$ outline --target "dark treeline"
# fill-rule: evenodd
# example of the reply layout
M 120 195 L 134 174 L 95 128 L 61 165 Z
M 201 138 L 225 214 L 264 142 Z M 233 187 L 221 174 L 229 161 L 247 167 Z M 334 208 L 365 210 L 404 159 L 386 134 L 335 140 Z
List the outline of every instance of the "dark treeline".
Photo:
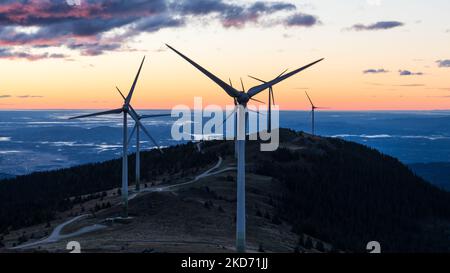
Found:
M 337 139 L 316 139 L 300 137 L 297 133 L 285 131 L 281 138 L 287 138 L 299 146 L 305 146 L 309 148 L 297 150 L 282 148 L 259 160 L 255 168 L 257 173 L 272 176 L 285 185 L 285 191 L 280 194 L 277 204 L 279 216 L 294 225 L 294 231 L 300 234 L 305 233 L 330 242 L 338 249 L 365 252 L 368 241 L 379 241 L 384 251 L 399 252 L 423 252 L 450 251 L 449 225 L 450 221 L 450 193 L 438 189 L 412 173 L 409 169 L 397 160 L 362 145 Z
M 41 223 L 45 223 L 54 219 L 56 212 L 67 210 L 80 201 L 80 196 L 112 189 L 121 186 L 121 177 L 122 163 L 121 159 L 117 159 L 100 163 L 89 164 L 55 171 L 41 172 L 0 181 L 0 234 L 10 229 L 15 229 Z M 195 174 L 198 169 L 216 161 L 218 157 L 213 153 L 207 152 L 199 154 L 192 143 L 183 145 L 175 146 L 164 149 L 163 156 L 155 150 L 141 153 L 141 175 L 143 181 L 150 181 L 156 177 L 162 175 L 170 176 L 181 172 L 185 175 Z M 129 156 L 129 180 L 132 184 L 135 178 L 134 171 L 135 158 L 134 154 Z M 70 197 L 79 197 L 74 199 Z
M 337 139 L 315 138 L 288 130 L 280 130 L 281 146 L 275 153 L 260 152 L 258 142 L 249 142 L 247 150 L 248 171 L 270 176 L 284 185 L 281 192 L 270 192 L 268 196 L 277 209 L 276 222 L 280 219 L 290 223 L 299 235 L 305 233 L 331 243 L 339 250 L 364 252 L 368 241 L 380 241 L 383 251 L 398 252 L 408 252 L 449 251 L 450 194 L 433 186 L 414 174 L 398 160 L 361 145 Z M 54 219 L 56 212 L 66 210 L 83 201 L 82 196 L 120 187 L 121 182 L 121 159 L 75 167 L 69 169 L 31 174 L 0 182 L 0 234 L 7 230 L 47 222 Z M 234 154 L 234 144 L 214 141 L 204 144 L 203 153 L 198 153 L 193 143 L 166 148 L 163 156 L 156 151 L 142 152 L 142 179 L 151 183 L 153 179 L 186 178 L 198 174 L 201 168 L 216 162 L 218 153 L 223 156 Z M 130 182 L 134 181 L 134 155 L 129 155 Z

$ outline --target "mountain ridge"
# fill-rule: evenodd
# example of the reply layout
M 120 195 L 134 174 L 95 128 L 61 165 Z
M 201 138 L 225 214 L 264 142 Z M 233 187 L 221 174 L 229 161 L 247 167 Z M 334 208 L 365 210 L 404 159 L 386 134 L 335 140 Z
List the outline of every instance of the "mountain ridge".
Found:
M 280 147 L 276 152 L 264 153 L 259 151 L 259 142 L 249 141 L 247 147 L 247 208 L 249 244 L 254 251 L 290 252 L 295 251 L 319 252 L 340 251 L 363 252 L 368 241 L 379 241 L 386 252 L 449 252 L 450 194 L 433 186 L 414 174 L 398 160 L 362 145 L 338 139 L 317 137 L 286 129 L 280 129 L 281 140 Z M 234 146 L 232 142 L 214 141 L 204 143 L 201 154 L 192 143 L 166 148 L 164 157 L 153 151 L 142 153 L 142 175 L 144 182 L 151 191 L 130 201 L 130 210 L 135 219 L 130 225 L 111 226 L 106 230 L 80 236 L 90 251 L 142 251 L 149 246 L 159 252 L 195 251 L 232 251 L 234 242 L 235 178 Z M 38 198 L 32 202 L 15 202 L 24 210 L 0 211 L 1 219 L 7 219 L 8 214 L 23 215 L 27 204 L 34 204 L 32 215 L 41 215 L 32 222 L 22 221 L 15 216 L 17 230 L 24 226 L 36 227 L 37 222 L 52 224 L 89 211 L 91 217 L 82 224 L 98 224 L 120 213 L 120 208 L 115 205 L 119 201 L 120 160 L 113 160 L 108 162 L 77 167 L 59 171 L 36 174 L 9 180 L 8 186 L 0 185 L 0 202 L 11 197 L 5 195 L 5 188 L 20 190 L 14 184 L 40 185 L 36 180 L 53 182 L 53 186 L 42 191 L 36 190 L 28 197 L 47 195 L 46 203 Z M 186 185 L 194 176 L 216 165 L 218 156 L 224 159 L 222 168 L 231 170 L 202 179 L 198 182 Z M 4 241 L 9 245 L 20 242 L 15 230 L 0 221 L 0 233 L 11 232 Z M 153 242 L 155 237 L 167 236 L 178 242 L 176 245 Z M 180 244 L 179 235 L 204 244 Z M 186 186 L 174 187 L 168 192 L 153 191 L 159 188 L 182 183 Z M 41 247 L 56 252 L 64 246 L 60 243 Z M 135 163 L 130 155 L 130 167 Z M 183 216 L 182 211 L 194 217 Z M 43 223 L 37 231 L 45 229 Z M 134 176 L 130 171 L 130 182 Z M 126 245 L 124 241 L 136 243 Z M 213 246 L 204 242 L 215 242 Z

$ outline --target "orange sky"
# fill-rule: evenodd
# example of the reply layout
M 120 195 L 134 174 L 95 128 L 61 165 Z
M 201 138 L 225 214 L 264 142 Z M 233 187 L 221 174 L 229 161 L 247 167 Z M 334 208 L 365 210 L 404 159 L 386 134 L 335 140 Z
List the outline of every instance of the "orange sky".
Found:
M 450 68 L 439 67 L 436 61 L 450 59 L 450 19 L 447 14 L 450 7 L 449 1 L 428 1 L 426 5 L 418 1 L 366 1 L 346 1 L 348 6 L 337 5 L 334 1 L 321 0 L 304 6 L 303 10 L 316 14 L 322 23 L 310 28 L 288 28 L 283 26 L 265 27 L 255 24 L 240 28 L 224 28 L 214 21 L 205 26 L 199 22 L 184 27 L 143 34 L 126 43 L 135 50 L 111 51 L 99 56 L 84 56 L 66 48 L 50 48 L 55 52 L 67 54 L 71 58 L 30 61 L 23 59 L 0 59 L 0 68 L 2 72 L 0 90 L 0 109 L 93 109 L 116 108 L 121 105 L 122 100 L 113 88 L 117 85 L 125 91 L 129 89 L 143 54 L 147 57 L 132 103 L 136 109 L 167 109 L 179 104 L 192 105 L 195 96 L 203 97 L 204 104 L 224 105 L 232 101 L 218 86 L 174 53 L 164 49 L 163 44 L 167 42 L 227 82 L 230 76 L 236 86 L 240 87 L 239 78 L 243 78 L 247 89 L 259 83 L 247 78 L 248 74 L 267 79 L 275 77 L 286 68 L 294 69 L 323 57 L 324 61 L 274 87 L 276 102 L 282 110 L 308 109 L 309 105 L 304 94 L 307 89 L 317 105 L 339 110 L 429 110 L 450 108 Z M 403 27 L 373 31 L 354 31 L 346 28 L 357 23 L 368 24 L 386 19 L 394 19 L 404 23 Z M 386 69 L 389 73 L 363 74 L 367 69 Z M 423 75 L 400 76 L 399 70 L 406 70 Z M 267 91 L 257 97 L 267 101 Z M 401 4 L 410 3 L 406 8 Z

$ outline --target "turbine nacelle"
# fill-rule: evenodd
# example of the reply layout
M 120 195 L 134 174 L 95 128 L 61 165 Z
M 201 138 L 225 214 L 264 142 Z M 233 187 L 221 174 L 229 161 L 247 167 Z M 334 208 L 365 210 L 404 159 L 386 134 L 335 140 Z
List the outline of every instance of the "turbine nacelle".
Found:
M 248 102 L 249 102 L 251 98 L 248 94 L 244 92 L 240 92 L 240 94 L 236 99 L 238 103 L 239 104 L 245 106 L 246 106 Z

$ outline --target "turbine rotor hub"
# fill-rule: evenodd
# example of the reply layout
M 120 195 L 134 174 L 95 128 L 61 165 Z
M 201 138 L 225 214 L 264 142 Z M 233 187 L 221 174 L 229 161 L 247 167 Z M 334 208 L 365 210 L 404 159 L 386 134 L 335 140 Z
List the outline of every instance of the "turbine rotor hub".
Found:
M 239 97 L 236 98 L 237 102 L 240 104 L 245 106 L 249 101 L 250 100 L 250 96 L 247 93 L 241 92 Z

